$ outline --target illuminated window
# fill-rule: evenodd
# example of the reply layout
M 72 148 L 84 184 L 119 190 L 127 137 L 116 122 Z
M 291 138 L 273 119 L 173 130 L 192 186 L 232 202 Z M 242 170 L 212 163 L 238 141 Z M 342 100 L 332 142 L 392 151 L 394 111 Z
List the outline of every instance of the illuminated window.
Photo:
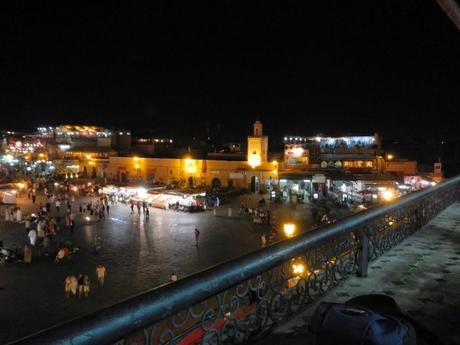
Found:
M 354 167 L 353 162 L 354 161 L 344 161 L 343 163 L 343 167 L 347 168 L 351 168 Z
M 366 161 L 365 163 L 365 167 L 372 168 L 373 166 L 373 161 Z

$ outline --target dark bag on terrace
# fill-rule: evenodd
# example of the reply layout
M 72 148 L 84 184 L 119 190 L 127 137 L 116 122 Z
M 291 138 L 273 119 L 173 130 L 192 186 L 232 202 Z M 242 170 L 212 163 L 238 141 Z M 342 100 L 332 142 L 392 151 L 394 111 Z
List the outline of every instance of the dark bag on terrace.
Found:
M 315 345 L 401 345 L 417 345 L 416 334 L 411 324 L 402 319 L 395 317 L 378 313 L 366 307 L 356 304 L 343 304 L 322 302 L 316 310 L 311 323 L 311 330 L 314 335 Z

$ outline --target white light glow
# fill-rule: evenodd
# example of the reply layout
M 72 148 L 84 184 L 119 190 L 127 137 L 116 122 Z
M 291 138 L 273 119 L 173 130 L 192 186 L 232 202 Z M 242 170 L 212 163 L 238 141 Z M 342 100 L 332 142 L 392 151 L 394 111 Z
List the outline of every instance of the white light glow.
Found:
M 296 147 L 292 149 L 293 154 L 300 156 L 301 155 L 304 153 L 304 149 L 300 147 Z

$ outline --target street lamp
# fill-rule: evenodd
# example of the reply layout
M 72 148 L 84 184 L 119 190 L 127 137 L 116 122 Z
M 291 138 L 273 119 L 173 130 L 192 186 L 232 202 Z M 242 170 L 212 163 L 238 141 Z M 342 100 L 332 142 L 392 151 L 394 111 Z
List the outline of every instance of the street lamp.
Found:
M 395 197 L 395 195 L 393 191 L 389 190 L 385 190 L 382 192 L 382 196 L 385 201 L 392 201 Z
M 192 174 L 196 173 L 197 169 L 196 161 L 190 158 L 185 158 L 185 171 L 188 173 Z
M 293 260 L 292 267 L 292 271 L 295 276 L 299 277 L 303 275 L 305 273 L 306 269 L 305 264 L 300 260 Z
M 285 223 L 283 226 L 284 232 L 287 237 L 292 237 L 294 235 L 295 229 L 295 224 L 291 223 Z

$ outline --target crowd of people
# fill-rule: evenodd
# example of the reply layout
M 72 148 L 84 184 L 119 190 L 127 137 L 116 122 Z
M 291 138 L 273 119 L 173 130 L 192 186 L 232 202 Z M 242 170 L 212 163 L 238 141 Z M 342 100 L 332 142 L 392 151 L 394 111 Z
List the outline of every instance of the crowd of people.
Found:
M 24 216 L 20 207 L 6 207 L 5 212 L 5 221 L 23 223 L 25 228 L 26 244 L 31 247 L 32 251 L 36 254 L 50 255 L 54 248 L 56 252 L 55 262 L 59 262 L 75 253 L 78 248 L 68 244 L 57 243 L 53 247 L 55 236 L 66 229 L 65 237 L 74 234 L 76 218 L 85 219 L 87 222 L 93 219 L 103 219 L 110 214 L 110 206 L 109 201 L 106 197 L 102 197 L 95 201 L 81 202 L 77 207 L 76 203 L 75 192 L 70 189 L 69 185 L 65 183 L 61 184 L 50 182 L 42 179 L 38 182 L 33 180 L 28 181 L 27 197 L 37 207 L 35 212 Z M 43 190 L 43 194 L 40 199 L 36 201 L 37 189 Z
M 21 207 L 11 207 L 11 208 L 7 206 L 5 210 L 5 221 L 20 222 L 22 221 L 22 210 L 19 208 Z
M 72 297 L 70 296 L 81 298 L 82 296 L 87 297 L 89 296 L 91 288 L 91 282 L 88 275 L 80 273 L 77 276 L 73 275 L 67 275 L 64 281 L 64 291 L 67 298 Z M 96 269 L 96 275 L 99 286 L 103 288 L 104 284 L 106 275 L 106 268 L 100 264 Z
M 148 205 L 146 201 L 137 201 L 131 200 L 130 203 L 131 214 L 134 214 L 135 212 L 134 210 L 136 206 L 137 212 L 139 214 L 141 214 L 141 207 L 142 209 L 142 213 L 146 216 L 144 217 L 148 218 L 150 213 Z
M 70 259 L 79 252 L 80 248 L 72 242 L 78 237 L 73 237 L 75 230 L 76 222 L 87 225 L 90 220 L 103 220 L 110 215 L 111 206 L 117 203 L 118 199 L 94 191 L 98 198 L 82 199 L 78 197 L 79 191 L 65 182 L 58 183 L 51 180 L 42 179 L 38 181 L 28 180 L 22 195 L 32 202 L 32 213 L 23 215 L 21 208 L 17 207 L 6 207 L 4 219 L 8 222 L 19 222 L 24 224 L 26 247 L 34 255 L 51 257 L 56 265 Z M 77 275 L 71 274 L 67 275 L 64 284 L 66 297 L 77 296 L 89 296 L 91 288 L 90 275 L 81 273 Z M 240 212 L 248 214 L 255 218 L 260 218 L 262 224 L 271 224 L 271 215 L 269 210 L 265 208 L 265 201 L 262 197 L 257 203 L 258 207 L 251 209 L 242 204 Z M 150 212 L 148 204 L 144 201 L 131 200 L 128 205 L 132 214 L 143 215 L 147 220 Z M 275 227 L 269 234 L 263 234 L 261 238 L 262 246 L 273 242 L 277 236 Z M 96 270 L 97 279 L 100 286 L 104 285 L 106 269 L 100 264 Z M 95 253 L 99 253 L 102 240 L 98 233 L 94 233 L 94 239 Z M 195 246 L 199 247 L 200 231 L 196 228 L 192 228 L 195 239 Z M 173 282 L 177 280 L 177 275 L 174 271 L 169 279 Z M 220 203 L 220 198 L 216 198 L 216 208 Z M 23 210 L 28 210 L 28 207 L 23 207 Z

